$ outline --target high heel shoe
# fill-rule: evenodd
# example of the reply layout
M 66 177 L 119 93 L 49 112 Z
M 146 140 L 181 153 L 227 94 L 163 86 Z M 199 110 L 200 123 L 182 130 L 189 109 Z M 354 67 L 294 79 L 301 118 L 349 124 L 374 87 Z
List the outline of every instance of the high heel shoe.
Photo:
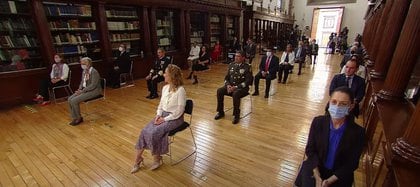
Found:
M 162 157 L 160 156 L 159 155 L 159 159 L 154 161 L 152 165 L 149 169 L 150 170 L 155 170 L 159 168 L 163 163 Z
M 138 163 L 133 165 L 133 167 L 131 171 L 132 174 L 138 172 L 140 169 L 143 163 L 143 159 L 141 159 Z

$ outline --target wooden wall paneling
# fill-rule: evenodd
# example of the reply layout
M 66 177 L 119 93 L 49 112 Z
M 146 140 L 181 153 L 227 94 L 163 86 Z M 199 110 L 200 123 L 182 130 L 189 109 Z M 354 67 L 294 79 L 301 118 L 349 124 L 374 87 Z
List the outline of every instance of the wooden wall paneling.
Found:
M 371 60 L 375 61 L 376 58 L 379 51 L 380 47 L 381 38 L 384 37 L 385 33 L 383 32 L 385 28 L 387 20 L 389 19 L 389 13 L 390 11 L 394 0 L 387 0 L 383 6 L 382 12 L 380 20 L 378 24 L 378 28 L 377 28 L 375 33 L 374 36 L 373 44 L 371 52 Z
M 368 45 L 369 49 L 374 50 L 373 47 L 373 43 L 375 42 L 376 36 L 375 38 L 375 33 L 376 33 L 379 27 L 379 24 L 378 24 L 380 21 L 381 16 L 383 11 L 383 9 L 380 9 L 375 15 L 373 21 L 373 25 L 372 25 L 373 27 L 370 33 Z
M 188 52 L 190 51 L 191 47 L 192 46 L 188 44 L 191 44 L 191 28 L 190 15 L 191 17 L 190 12 L 190 10 L 186 10 L 185 13 L 185 27 L 186 43 L 186 47 Z
M 33 0 L 31 1 L 30 1 L 33 14 L 33 18 L 37 33 L 38 33 L 38 39 L 42 48 L 40 51 L 43 56 L 44 61 L 45 60 L 44 64 L 46 68 L 51 69 L 51 63 L 54 62 L 54 57 L 55 51 L 53 45 L 53 40 L 51 35 L 49 31 L 49 27 L 47 18 L 45 14 L 44 8 L 42 3 L 41 0 Z
M 156 57 L 156 52 L 158 48 L 156 28 L 156 6 L 154 6 L 150 9 L 149 18 L 150 22 L 149 26 L 150 30 L 150 35 L 152 47 L 151 46 L 152 52 L 152 58 L 155 59 Z
M 186 42 L 185 27 L 186 29 L 185 18 L 185 9 L 181 9 L 179 15 L 178 20 L 179 18 L 179 33 L 180 37 L 178 41 L 180 49 L 180 50 L 177 56 L 175 57 L 178 59 L 174 60 L 174 63 L 178 65 L 179 67 L 183 69 L 187 69 L 188 68 L 188 64 L 186 60 L 188 55 Z
M 411 2 L 404 0 L 395 0 L 390 12 L 389 18 L 383 32 L 387 34 L 383 36 L 380 45 L 381 49 L 377 56 L 377 58 L 375 62 L 374 71 L 371 72 L 373 78 L 380 79 L 384 79 L 389 67 L 398 39 L 400 35 L 401 29 L 404 23 L 409 6 Z

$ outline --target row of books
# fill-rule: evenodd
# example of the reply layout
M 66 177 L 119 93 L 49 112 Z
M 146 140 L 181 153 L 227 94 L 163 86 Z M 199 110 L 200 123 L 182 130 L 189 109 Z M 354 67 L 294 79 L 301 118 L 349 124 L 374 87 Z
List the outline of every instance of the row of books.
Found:
M 110 34 L 111 41 L 113 42 L 122 41 L 139 40 L 140 38 L 140 34 L 138 33 L 125 33 L 123 34 Z
M 220 20 L 219 16 L 211 16 L 210 18 L 210 22 L 220 22 Z
M 13 14 L 22 13 L 28 13 L 28 3 L 25 1 L 9 1 L 1 0 L 0 3 L 0 12 L 3 13 L 9 13 Z
M 165 20 L 157 19 L 157 23 L 156 23 L 158 27 L 169 26 L 170 26 L 171 22 L 169 20 Z
M 123 22 L 114 22 L 108 21 L 108 29 L 111 30 L 128 30 L 139 29 L 140 25 L 139 27 L 140 22 L 139 21 Z
M 87 48 L 85 46 L 81 45 L 78 45 L 74 46 L 67 46 L 57 47 L 56 50 L 57 53 L 66 55 L 77 54 L 83 54 L 87 53 Z
M 95 33 L 80 33 L 74 34 L 67 33 L 63 34 L 60 34 L 53 36 L 54 40 L 56 45 L 71 44 L 82 44 L 98 42 L 99 40 L 99 38 L 97 34 Z
M 202 38 L 191 38 L 190 41 L 192 43 L 196 42 L 198 44 L 202 43 Z
M 19 50 L 1 50 L 0 48 L 0 60 L 3 61 L 11 61 L 14 56 L 19 56 L 19 59 L 30 59 L 35 57 L 39 57 L 40 55 L 37 50 L 17 49 Z
M 211 39 L 211 43 L 212 42 L 218 41 L 220 39 L 217 37 L 211 37 L 210 41 Z
M 58 21 L 50 21 L 49 24 L 51 30 L 81 30 L 85 29 L 92 30 L 96 30 L 96 26 L 95 22 L 81 22 L 78 20 L 71 20 L 65 21 L 62 20 Z
M 8 31 L 25 30 L 31 30 L 33 29 L 33 25 L 31 21 L 26 19 L 21 18 L 15 19 L 10 18 L 6 20 L 2 20 L 0 23 L 0 31 Z
M 159 40 L 159 44 L 157 45 L 162 46 L 166 46 L 170 45 L 171 42 L 169 38 L 162 38 L 160 39 Z
M 191 33 L 191 37 L 203 37 L 204 35 L 204 31 L 196 31 L 198 32 L 193 32 Z
M 44 3 L 45 11 L 48 16 L 78 16 L 89 17 L 92 15 L 91 6 L 89 5 L 76 5 L 78 4 L 71 5 L 48 3 Z
M 0 36 L 0 46 L 5 48 L 22 47 L 36 47 L 37 45 L 36 39 L 32 37 L 26 35 L 16 36 L 11 37 L 7 35 L 5 36 Z
M 106 16 L 109 18 L 138 18 L 137 13 L 135 10 L 106 10 L 105 13 L 106 11 Z

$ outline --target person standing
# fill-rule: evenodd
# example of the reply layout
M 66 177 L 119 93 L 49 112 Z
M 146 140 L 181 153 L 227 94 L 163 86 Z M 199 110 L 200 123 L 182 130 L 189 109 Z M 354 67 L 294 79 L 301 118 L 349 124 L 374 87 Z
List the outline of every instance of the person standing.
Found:
M 316 64 L 316 60 L 318 53 L 319 47 L 317 43 L 316 45 L 316 41 L 317 40 L 313 39 L 310 46 L 311 50 L 311 54 L 313 57 L 312 63 L 315 64 Z
M 157 51 L 157 55 L 158 59 L 154 62 L 152 68 L 149 73 L 150 74 L 146 77 L 147 85 L 150 94 L 145 98 L 152 99 L 159 97 L 158 94 L 157 85 L 158 83 L 163 81 L 164 79 L 163 75 L 164 71 L 166 68 L 171 62 L 171 58 L 165 55 L 165 50 L 161 48 L 160 47 Z
M 295 50 L 295 63 L 296 61 L 299 65 L 298 75 L 301 75 L 301 71 L 302 67 L 305 62 L 306 54 L 306 50 L 303 45 L 303 42 L 301 41 L 300 40 L 298 46 Z
M 266 50 L 266 54 L 261 60 L 259 68 L 259 72 L 255 75 L 254 83 L 255 87 L 255 92 L 251 95 L 255 96 L 259 95 L 259 80 L 263 77 L 266 81 L 266 85 L 264 98 L 268 98 L 271 84 L 271 81 L 275 79 L 276 77 L 276 73 L 278 69 L 279 59 L 277 56 L 273 55 L 272 50 L 273 49 L 269 48 L 267 49 Z
M 233 100 L 233 112 L 234 118 L 232 122 L 233 124 L 237 124 L 239 121 L 240 109 L 240 101 L 242 97 L 246 96 L 249 92 L 249 87 L 252 83 L 252 79 L 251 65 L 247 63 L 244 63 L 245 59 L 245 53 L 242 51 L 237 51 L 235 54 L 235 62 L 229 64 L 227 73 L 225 77 L 225 85 L 217 90 L 217 113 L 215 117 L 215 121 L 216 120 L 220 119 L 225 116 L 224 109 L 224 95 L 232 96 Z

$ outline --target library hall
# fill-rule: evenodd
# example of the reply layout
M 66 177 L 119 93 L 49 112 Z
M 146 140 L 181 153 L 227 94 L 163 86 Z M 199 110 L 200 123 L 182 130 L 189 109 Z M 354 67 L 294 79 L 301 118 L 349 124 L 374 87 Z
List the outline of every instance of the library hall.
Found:
M 418 187 L 420 182 L 420 106 L 418 102 L 420 82 L 420 0 L 72 0 L 0 0 L 0 139 L 0 187 L 19 186 L 257 186 L 306 187 Z

